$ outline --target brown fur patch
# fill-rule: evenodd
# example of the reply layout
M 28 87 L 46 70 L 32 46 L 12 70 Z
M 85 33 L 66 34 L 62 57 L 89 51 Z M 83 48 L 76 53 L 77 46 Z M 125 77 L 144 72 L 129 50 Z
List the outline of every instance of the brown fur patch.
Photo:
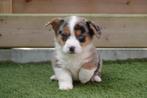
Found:
M 46 24 L 46 26 L 51 25 L 57 37 L 57 32 L 59 28 L 59 27 L 63 22 L 64 20 L 60 18 L 55 18 L 53 19 L 49 22 Z
M 75 35 L 77 38 L 77 40 L 80 36 L 84 37 L 84 41 L 82 42 L 80 42 L 82 47 L 84 47 L 88 45 L 91 41 L 92 40 L 89 34 L 88 35 L 88 31 L 87 33 L 85 28 L 87 27 L 83 25 L 85 24 L 82 25 L 78 24 L 75 26 Z
M 70 32 L 69 28 L 70 27 L 66 26 L 63 28 L 63 32 L 67 34 L 71 33 Z
M 84 47 L 88 45 L 91 41 L 91 38 L 87 35 L 86 34 L 85 41 L 85 42 L 80 45 L 83 47 Z
M 82 66 L 83 68 L 91 70 L 92 69 L 95 67 L 96 67 L 96 65 L 90 62 L 88 63 L 86 63 Z
M 78 29 L 75 33 L 76 36 L 80 36 L 81 35 L 81 31 L 79 30 Z
M 57 38 L 56 38 L 59 43 L 59 44 L 63 46 L 65 43 L 64 39 L 63 41 L 63 36 L 60 34 L 58 34 Z M 70 30 L 69 30 L 68 26 L 64 26 L 66 27 L 63 27 L 62 33 L 66 34 L 64 35 L 69 35 L 70 34 Z

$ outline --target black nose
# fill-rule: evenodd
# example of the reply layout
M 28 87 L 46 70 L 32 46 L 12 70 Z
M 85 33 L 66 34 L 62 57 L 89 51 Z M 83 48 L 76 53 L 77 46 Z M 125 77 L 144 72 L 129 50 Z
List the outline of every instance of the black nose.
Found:
M 76 52 L 75 51 L 75 47 L 74 46 L 70 46 L 72 47 L 69 47 L 69 51 L 72 53 Z

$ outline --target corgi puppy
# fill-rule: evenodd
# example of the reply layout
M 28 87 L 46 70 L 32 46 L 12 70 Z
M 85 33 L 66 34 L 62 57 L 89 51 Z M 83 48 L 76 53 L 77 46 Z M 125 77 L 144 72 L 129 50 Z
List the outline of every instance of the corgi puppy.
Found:
M 55 39 L 55 57 L 53 60 L 53 65 L 54 75 L 51 76 L 50 79 L 59 81 L 58 82 L 60 91 L 61 90 L 68 90 L 73 88 L 73 81 L 79 81 L 82 83 L 86 83 L 89 81 L 101 82 L 102 81 L 100 73 L 101 73 L 102 63 L 102 61 L 99 54 L 98 55 L 97 51 L 92 42 L 94 35 L 98 38 L 100 37 L 101 33 L 99 26 L 92 22 L 82 17 L 76 16 L 69 16 L 71 17 L 61 18 L 56 18 L 51 20 L 47 25 L 51 25 L 53 30 L 54 30 L 55 36 L 54 41 Z

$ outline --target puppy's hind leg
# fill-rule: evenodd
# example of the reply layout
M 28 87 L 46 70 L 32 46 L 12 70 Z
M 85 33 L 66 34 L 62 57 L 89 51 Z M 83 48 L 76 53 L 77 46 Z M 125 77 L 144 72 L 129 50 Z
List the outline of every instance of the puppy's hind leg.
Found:
M 102 80 L 100 76 L 98 75 L 94 75 L 91 79 L 92 82 L 101 82 Z
M 99 57 L 99 61 L 98 66 L 92 78 L 91 77 L 91 81 L 100 82 L 102 81 L 101 76 L 102 67 L 103 63 L 102 59 Z
M 82 83 L 87 83 L 89 80 L 90 82 L 90 80 L 92 77 L 96 69 L 96 66 L 94 64 L 90 63 L 85 63 L 87 64 L 84 64 L 80 70 L 79 75 L 79 79 L 81 82 Z

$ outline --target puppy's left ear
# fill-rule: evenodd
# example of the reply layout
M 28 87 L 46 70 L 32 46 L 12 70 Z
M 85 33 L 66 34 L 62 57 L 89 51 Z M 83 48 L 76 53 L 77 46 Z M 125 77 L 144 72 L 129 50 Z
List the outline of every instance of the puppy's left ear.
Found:
M 99 39 L 101 36 L 101 32 L 100 27 L 93 22 L 89 21 L 86 22 L 86 23 L 88 27 L 89 31 L 89 32 L 92 36 L 95 35 L 97 35 L 95 36 Z
M 44 25 L 47 26 L 51 26 L 53 29 L 56 35 L 57 35 L 57 32 L 60 26 L 64 21 L 62 18 L 55 18 L 53 19 L 46 24 Z

